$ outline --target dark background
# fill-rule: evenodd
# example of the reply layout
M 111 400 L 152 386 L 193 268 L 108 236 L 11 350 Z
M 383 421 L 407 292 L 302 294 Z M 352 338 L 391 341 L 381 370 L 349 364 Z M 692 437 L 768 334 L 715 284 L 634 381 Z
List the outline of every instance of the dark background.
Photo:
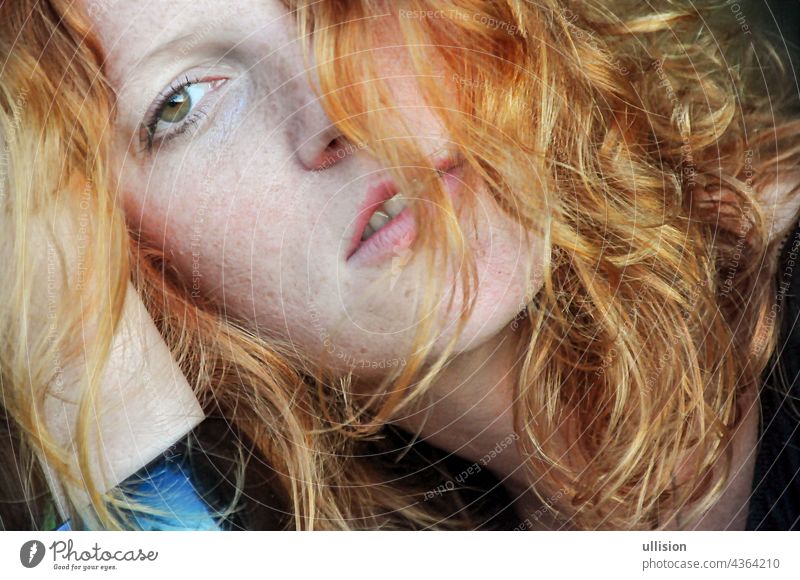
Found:
M 744 0 L 740 2 L 745 17 L 750 20 L 752 15 L 753 27 L 758 26 L 775 42 L 775 46 L 789 59 L 795 71 L 795 83 L 800 76 L 800 0 Z

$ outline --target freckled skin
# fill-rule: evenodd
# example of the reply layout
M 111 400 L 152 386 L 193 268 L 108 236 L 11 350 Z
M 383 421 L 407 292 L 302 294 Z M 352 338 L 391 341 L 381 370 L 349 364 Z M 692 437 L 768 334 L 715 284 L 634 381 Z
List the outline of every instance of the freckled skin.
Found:
M 356 267 L 344 261 L 353 225 L 369 185 L 381 169 L 366 149 L 351 147 L 343 158 L 327 159 L 338 136 L 307 83 L 293 22 L 278 1 L 239 1 L 227 4 L 191 1 L 173 2 L 167 19 L 160 4 L 118 1 L 109 10 L 92 15 L 108 58 L 107 71 L 119 98 L 115 154 L 127 214 L 134 225 L 163 247 L 189 281 L 224 304 L 228 313 L 265 332 L 282 336 L 313 357 L 325 349 L 324 338 L 334 342 L 336 352 L 377 362 L 405 355 L 419 318 L 413 307 L 427 277 L 422 260 L 405 260 L 399 276 L 389 277 L 390 260 L 372 267 Z M 501 215 L 484 191 L 480 191 L 477 245 L 482 273 L 478 307 L 459 345 L 459 351 L 474 348 L 503 328 L 519 310 L 528 276 L 524 263 L 533 256 L 510 219 Z M 188 131 L 146 153 L 139 153 L 138 125 L 159 92 L 184 75 L 230 79 L 208 98 L 207 115 Z M 415 108 L 408 121 L 432 153 L 447 142 L 432 112 Z M 392 92 L 402 107 L 422 103 L 413 81 L 396 82 Z M 144 57 L 176 37 L 184 37 L 153 58 Z M 355 369 L 373 377 L 380 370 Z
M 456 299 L 451 312 L 443 312 L 444 296 L 432 314 L 417 311 L 430 275 L 442 275 L 446 286 L 453 280 L 443 267 L 429 273 L 420 255 L 402 256 L 403 265 L 393 272 L 391 259 L 366 268 L 345 260 L 356 220 L 369 188 L 384 171 L 366 149 L 349 144 L 340 158 L 341 140 L 307 84 L 294 25 L 278 0 L 239 0 L 223 3 L 182 0 L 170 3 L 169 18 L 164 18 L 164 4 L 120 0 L 92 18 L 107 56 L 106 71 L 118 96 L 113 166 L 130 225 L 164 250 L 192 288 L 217 300 L 228 313 L 263 335 L 280 337 L 316 362 L 322 357 L 337 371 L 353 370 L 355 385 L 368 389 L 388 372 L 385 364 L 407 358 L 420 321 L 431 315 L 447 318 L 429 356 L 437 357 L 452 338 L 461 301 Z M 541 283 L 542 238 L 525 241 L 518 225 L 501 212 L 483 185 L 474 190 L 476 220 L 460 215 L 465 237 L 476 256 L 479 282 L 474 310 L 457 343 L 451 363 L 417 403 L 389 418 L 390 422 L 468 460 L 477 461 L 513 432 L 512 413 L 515 355 L 512 320 Z M 139 138 L 141 121 L 156 97 L 185 76 L 230 79 L 195 105 L 206 113 L 190 130 L 143 153 Z M 432 156 L 450 146 L 438 120 L 422 101 L 413 78 L 390 80 L 392 94 L 421 145 Z M 489 467 L 514 491 L 527 488 L 521 453 L 512 445 Z M 403 72 L 403 52 L 384 50 L 388 70 Z M 538 508 L 534 497 L 518 503 L 524 514 Z
M 366 149 L 351 146 L 341 158 L 335 155 L 343 146 L 307 83 L 293 23 L 278 0 L 176 1 L 169 4 L 123 0 L 85 3 L 108 58 L 106 70 L 119 99 L 113 160 L 128 220 L 152 241 L 162 247 L 190 284 L 219 301 L 230 314 L 265 335 L 284 337 L 314 360 L 326 352 L 352 360 L 380 362 L 404 357 L 421 315 L 414 309 L 429 274 L 420 260 L 412 259 L 393 277 L 390 260 L 373 267 L 356 267 L 344 260 L 354 224 L 369 185 L 381 169 Z M 408 431 L 417 431 L 432 444 L 477 462 L 512 432 L 513 375 L 515 315 L 541 285 L 542 239 L 526 242 L 514 222 L 502 214 L 483 188 L 477 187 L 477 229 L 464 228 L 477 258 L 480 285 L 475 310 L 455 350 L 455 360 L 427 394 L 393 422 Z M 230 79 L 211 96 L 206 115 L 191 130 L 147 154 L 140 153 L 139 125 L 159 92 L 186 74 Z M 754 412 L 737 438 L 736 481 L 697 529 L 740 528 L 751 478 L 757 423 Z M 448 142 L 431 110 L 424 109 L 413 79 L 391 80 L 391 93 L 425 148 L 439 152 Z M 520 500 L 515 508 L 523 519 L 537 513 L 541 505 L 531 496 L 520 453 L 512 445 L 488 466 Z M 785 231 L 797 211 L 797 202 L 784 208 L 778 198 L 788 187 L 776 186 L 765 193 L 772 233 Z M 387 77 L 405 72 L 401 51 L 386 52 Z M 386 370 L 356 365 L 356 378 L 370 384 Z M 435 357 L 453 333 L 450 324 L 432 352 Z M 170 42 L 168 50 L 145 56 Z

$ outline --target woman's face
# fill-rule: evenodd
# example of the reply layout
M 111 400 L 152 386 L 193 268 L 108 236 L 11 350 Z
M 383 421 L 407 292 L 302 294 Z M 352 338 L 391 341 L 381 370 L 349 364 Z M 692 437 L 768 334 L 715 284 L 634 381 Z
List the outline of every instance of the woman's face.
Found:
M 309 83 L 293 19 L 279 0 L 235 0 L 225 3 L 190 0 L 151 2 L 84 0 L 107 57 L 106 70 L 118 98 L 114 131 L 115 163 L 128 220 L 152 242 L 164 249 L 193 292 L 217 299 L 229 315 L 245 321 L 260 334 L 286 339 L 300 351 L 315 357 L 327 352 L 331 363 L 369 379 L 402 362 L 423 316 L 417 309 L 429 275 L 423 258 L 407 250 L 417 226 L 399 197 L 378 206 L 396 193 L 384 169 L 370 155 L 369 146 L 348 143 L 336 132 Z M 476 196 L 476 221 L 461 219 L 478 267 L 479 287 L 475 309 L 457 346 L 458 352 L 475 348 L 507 326 L 539 285 L 540 241 L 526 242 L 520 227 L 500 212 L 484 188 L 465 189 L 458 161 L 447 158 L 455 149 L 431 110 L 426 108 L 400 49 L 376 49 L 397 104 L 427 154 L 444 170 L 442 178 L 449 193 Z M 452 325 L 443 329 L 433 353 L 439 351 L 453 335 Z M 454 322 L 460 303 L 457 299 L 447 317 Z M 374 23 L 390 31 L 390 16 Z M 452 279 L 443 268 L 435 273 Z

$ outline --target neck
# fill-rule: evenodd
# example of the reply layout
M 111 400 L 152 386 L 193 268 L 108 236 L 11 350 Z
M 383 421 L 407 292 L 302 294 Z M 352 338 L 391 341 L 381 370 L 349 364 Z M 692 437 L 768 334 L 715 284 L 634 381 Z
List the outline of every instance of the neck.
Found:
M 524 526 L 534 528 L 544 526 L 547 520 L 541 502 L 531 490 L 531 476 L 524 463 L 513 421 L 513 408 L 515 400 L 515 387 L 521 363 L 517 358 L 519 337 L 510 324 L 505 330 L 476 348 L 453 357 L 432 388 L 392 423 L 424 439 L 431 444 L 475 463 L 482 469 L 487 469 L 504 484 L 514 502 L 514 508 Z

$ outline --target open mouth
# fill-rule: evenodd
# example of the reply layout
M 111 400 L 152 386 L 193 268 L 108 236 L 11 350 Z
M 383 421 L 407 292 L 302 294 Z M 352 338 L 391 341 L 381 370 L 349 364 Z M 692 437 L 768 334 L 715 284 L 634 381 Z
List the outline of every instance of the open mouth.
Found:
M 400 253 L 408 247 L 416 236 L 417 229 L 414 217 L 408 206 L 408 200 L 397 188 L 391 180 L 385 180 L 369 188 L 364 205 L 355 220 L 355 228 L 350 248 L 347 255 L 347 261 L 362 265 L 374 265 L 393 255 Z M 460 182 L 460 165 L 449 156 L 436 164 L 437 173 L 444 182 L 445 189 L 453 196 Z
M 360 240 L 364 242 L 389 223 L 394 218 L 398 216 L 406 207 L 406 201 L 402 193 L 397 193 L 386 201 L 381 204 L 377 210 L 372 214 L 361 235 Z

